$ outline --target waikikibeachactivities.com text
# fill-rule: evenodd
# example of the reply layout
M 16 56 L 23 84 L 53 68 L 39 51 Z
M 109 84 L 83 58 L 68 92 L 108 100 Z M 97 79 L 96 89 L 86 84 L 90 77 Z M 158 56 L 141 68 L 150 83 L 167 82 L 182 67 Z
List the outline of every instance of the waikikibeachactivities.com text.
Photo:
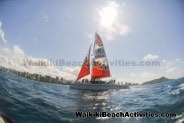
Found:
M 84 61 L 68 61 L 63 59 L 47 60 L 41 60 L 43 59 L 39 60 L 40 59 L 36 60 L 24 60 L 24 64 L 30 66 L 57 66 L 55 67 L 70 66 L 74 67 L 77 66 L 82 66 L 83 62 Z M 110 66 L 120 66 L 125 67 L 123 66 L 128 67 L 156 67 L 160 66 L 160 62 L 159 61 L 149 60 L 151 61 L 146 60 L 138 61 L 132 60 L 116 59 L 114 60 L 109 60 L 108 63 Z M 91 63 L 92 65 L 92 62 Z
M 148 117 L 176 117 L 176 113 L 168 112 L 169 113 L 164 113 L 148 112 L 115 112 L 117 113 L 113 112 L 76 112 L 76 117 L 118 117 L 116 118 L 121 117 L 137 117 L 141 118 Z

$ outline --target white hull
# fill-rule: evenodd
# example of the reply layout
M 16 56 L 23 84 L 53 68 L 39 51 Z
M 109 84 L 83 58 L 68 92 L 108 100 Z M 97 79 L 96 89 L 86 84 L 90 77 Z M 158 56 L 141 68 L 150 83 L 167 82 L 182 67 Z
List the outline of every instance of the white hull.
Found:
M 129 86 L 128 85 L 124 85 L 110 84 L 95 84 L 81 83 L 72 83 L 74 84 L 70 84 L 70 88 L 74 89 L 85 90 L 103 90 L 118 89 L 129 89 Z

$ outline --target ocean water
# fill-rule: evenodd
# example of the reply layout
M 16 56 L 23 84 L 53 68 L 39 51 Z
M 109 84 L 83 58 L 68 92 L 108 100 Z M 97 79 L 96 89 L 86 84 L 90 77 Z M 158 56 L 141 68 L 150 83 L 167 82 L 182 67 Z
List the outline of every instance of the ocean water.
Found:
M 141 86 L 141 85 L 132 87 L 128 89 L 105 91 L 86 91 L 76 90 L 70 89 L 68 85 L 51 84 L 47 83 L 38 82 L 10 75 L 4 73 L 0 73 L 0 113 L 16 123 L 61 123 L 68 122 L 75 123 L 82 122 L 101 123 L 105 122 L 110 123 L 117 123 L 121 122 L 130 123 L 148 123 L 152 122 L 159 123 L 184 123 L 184 78 L 182 78 L 172 81 L 165 82 L 157 84 L 147 85 Z M 106 118 L 99 118 L 94 117 L 90 118 L 82 117 L 76 117 L 76 111 L 91 112 L 105 111 L 106 112 L 162 112 L 173 112 L 177 114 L 177 116 L 173 118 L 168 117 L 162 118 L 159 117 L 155 118 L 151 117 L 145 118 L 128 117 L 114 118 L 104 117 Z

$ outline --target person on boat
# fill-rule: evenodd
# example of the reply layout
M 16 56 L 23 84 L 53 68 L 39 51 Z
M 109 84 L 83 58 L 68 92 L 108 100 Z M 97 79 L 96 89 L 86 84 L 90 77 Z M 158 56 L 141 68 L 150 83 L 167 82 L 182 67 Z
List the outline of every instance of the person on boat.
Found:
M 88 79 L 85 79 L 85 83 L 88 83 Z

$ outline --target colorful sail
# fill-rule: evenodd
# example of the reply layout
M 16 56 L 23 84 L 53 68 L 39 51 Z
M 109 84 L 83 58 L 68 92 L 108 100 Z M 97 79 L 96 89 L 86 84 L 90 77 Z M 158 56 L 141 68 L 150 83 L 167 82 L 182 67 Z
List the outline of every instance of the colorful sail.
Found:
M 80 71 L 78 75 L 77 80 L 78 80 L 85 76 L 90 74 L 90 53 L 91 45 L 88 52 L 88 54 L 86 56 Z
M 94 50 L 94 56 L 92 70 L 92 75 L 91 79 L 98 79 L 108 77 L 110 77 L 110 72 L 108 62 L 105 51 L 102 41 L 102 40 L 98 33 L 95 34 Z

